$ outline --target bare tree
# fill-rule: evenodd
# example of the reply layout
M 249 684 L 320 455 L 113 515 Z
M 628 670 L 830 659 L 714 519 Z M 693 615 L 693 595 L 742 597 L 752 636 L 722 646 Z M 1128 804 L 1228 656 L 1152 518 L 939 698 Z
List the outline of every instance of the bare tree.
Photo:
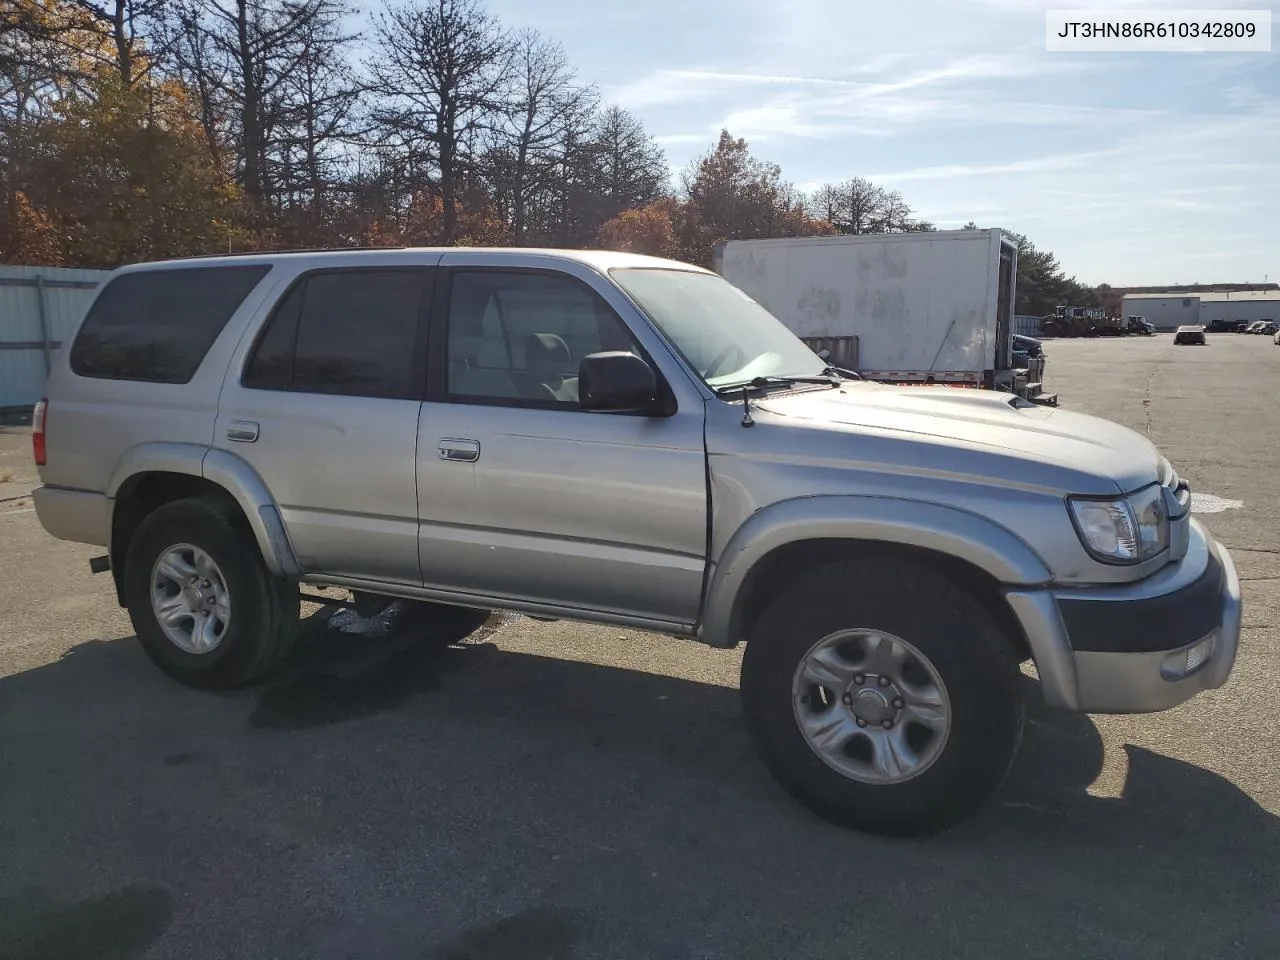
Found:
M 408 171 L 407 181 L 415 187 L 429 185 L 440 193 L 444 238 L 449 243 L 458 236 L 458 205 L 464 183 L 476 173 L 476 157 L 481 139 L 495 132 L 502 117 L 510 115 L 509 91 L 514 49 L 510 36 L 472 0 L 432 0 L 427 5 L 390 7 L 375 20 L 378 50 L 371 64 L 371 87 L 378 97 L 371 112 L 383 145 L 397 148 Z
M 884 232 L 881 226 L 885 218 L 884 212 L 889 201 L 889 195 L 884 189 L 860 177 L 855 177 L 836 184 L 827 184 L 815 191 L 810 203 L 812 215 L 831 223 L 840 233 L 853 234 Z
M 336 10 L 323 7 L 301 30 L 296 41 L 299 55 L 296 65 L 277 90 L 269 113 L 275 118 L 274 145 L 268 152 L 271 180 L 278 185 L 283 205 L 303 210 L 313 242 L 324 242 L 315 235 L 329 211 L 332 189 L 344 179 L 343 174 L 352 162 L 351 149 L 361 132 L 353 116 L 363 88 L 349 59 L 350 46 L 355 37 L 342 32 Z
M 905 201 L 899 191 L 886 189 L 859 176 L 838 183 L 822 185 L 811 196 L 807 205 L 811 215 L 828 222 L 841 234 L 857 234 L 920 231 L 931 229 L 932 225 L 915 220 L 912 209 Z
M 234 145 L 238 179 L 250 204 L 260 212 L 277 199 L 271 176 L 271 153 L 280 146 L 276 137 L 281 120 L 283 89 L 313 52 L 307 41 L 313 32 L 337 20 L 344 11 L 338 0 L 189 0 L 179 19 L 179 28 L 185 35 L 181 50 L 182 69 L 200 92 L 207 131 L 217 120 L 208 114 L 225 111 L 227 122 L 226 138 Z
M 70 7 L 85 14 L 108 35 L 110 62 L 123 87 L 131 88 L 151 70 L 157 60 L 163 57 L 167 51 L 159 27 L 168 6 L 168 0 L 72 0 Z
M 493 138 L 494 145 L 486 154 L 485 170 L 500 208 L 506 216 L 514 239 L 524 242 L 530 233 L 531 217 L 556 189 L 561 151 L 565 141 L 595 103 L 595 91 L 577 84 L 562 47 L 532 30 L 526 30 L 515 36 L 507 113 Z
M 559 176 L 562 190 L 559 221 L 562 243 L 577 246 L 593 243 L 602 225 L 625 210 L 644 206 L 668 194 L 670 173 L 663 151 L 646 132 L 640 120 L 617 106 L 595 111 L 586 123 L 565 140 Z
M 212 34 L 204 28 L 199 0 L 181 0 L 170 11 L 165 27 L 174 56 L 175 73 L 180 82 L 196 96 L 200 121 L 212 160 L 216 166 L 223 169 L 226 159 L 233 106 L 227 93 L 229 66 L 216 48 Z

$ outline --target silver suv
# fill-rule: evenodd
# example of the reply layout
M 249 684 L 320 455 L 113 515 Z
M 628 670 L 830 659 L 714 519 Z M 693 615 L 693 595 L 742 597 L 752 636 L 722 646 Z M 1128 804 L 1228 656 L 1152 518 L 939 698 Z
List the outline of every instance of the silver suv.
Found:
M 712 272 L 666 260 L 605 252 L 409 249 L 260 255 L 133 265 L 106 281 L 69 347 L 60 351 L 35 420 L 38 518 L 53 536 L 107 547 L 93 567 L 110 570 L 146 653 L 172 678 L 199 687 L 225 687 L 263 676 L 288 654 L 298 616 L 300 582 L 418 601 L 436 622 L 429 642 L 457 642 L 494 610 L 637 627 L 728 649 L 746 642 L 740 689 L 746 720 L 765 764 L 794 797 L 830 820 L 868 831 L 902 835 L 932 833 L 964 819 L 999 787 L 1015 755 L 1025 719 L 1020 664 L 1033 660 L 1046 704 L 1071 711 L 1161 711 L 1226 681 L 1236 657 L 1242 611 L 1238 579 L 1230 556 L 1190 514 L 1190 490 L 1146 438 L 1109 422 L 991 392 L 880 386 L 828 365 L 756 303 Z

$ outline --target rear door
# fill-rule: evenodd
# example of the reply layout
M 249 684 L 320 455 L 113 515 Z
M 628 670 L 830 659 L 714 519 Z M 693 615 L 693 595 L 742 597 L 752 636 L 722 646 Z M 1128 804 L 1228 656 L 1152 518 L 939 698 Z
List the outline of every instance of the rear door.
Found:
M 415 454 L 419 410 L 425 382 L 425 307 L 429 302 L 434 273 L 431 267 L 392 265 L 310 270 L 292 283 L 228 374 L 219 407 L 214 442 L 252 464 L 276 498 L 297 559 L 305 572 L 419 583 Z
M 478 264 L 441 270 L 433 315 L 431 382 L 419 423 L 420 554 L 426 585 L 582 611 L 606 611 L 671 624 L 689 624 L 696 620 L 706 559 L 707 497 L 702 401 L 676 397 L 676 412 L 664 417 L 595 413 L 582 410 L 577 401 L 577 370 L 583 355 L 604 350 L 632 350 L 652 361 L 599 290 L 609 286 L 556 271 L 487 266 Z

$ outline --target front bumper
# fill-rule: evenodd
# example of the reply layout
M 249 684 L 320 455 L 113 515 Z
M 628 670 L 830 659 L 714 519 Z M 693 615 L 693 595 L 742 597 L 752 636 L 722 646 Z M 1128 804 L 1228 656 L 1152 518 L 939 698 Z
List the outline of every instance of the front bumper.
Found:
M 1159 711 L 1178 705 L 1202 691 L 1221 687 L 1230 675 L 1239 647 L 1242 607 L 1239 579 L 1229 553 L 1193 518 L 1185 557 L 1140 582 L 1121 586 L 1084 589 L 1051 589 L 1011 592 L 1006 595 L 1026 634 L 1038 669 L 1047 705 L 1091 713 L 1134 713 Z

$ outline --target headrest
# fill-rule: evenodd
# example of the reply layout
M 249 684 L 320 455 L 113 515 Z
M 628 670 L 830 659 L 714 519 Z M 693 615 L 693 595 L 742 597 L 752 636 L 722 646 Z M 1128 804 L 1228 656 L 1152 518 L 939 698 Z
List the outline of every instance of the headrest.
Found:
M 558 335 L 546 333 L 530 334 L 526 341 L 527 366 L 530 371 L 567 375 L 571 374 L 571 353 L 565 341 Z

